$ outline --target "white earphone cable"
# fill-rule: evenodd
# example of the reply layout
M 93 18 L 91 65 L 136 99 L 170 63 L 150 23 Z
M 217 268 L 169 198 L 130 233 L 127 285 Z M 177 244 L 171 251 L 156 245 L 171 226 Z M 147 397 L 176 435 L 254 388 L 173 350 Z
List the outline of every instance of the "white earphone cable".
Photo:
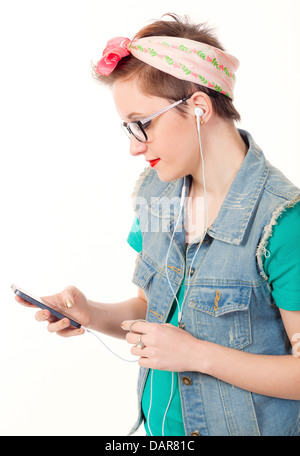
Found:
M 203 155 L 201 139 L 200 128 L 200 119 L 198 115 L 197 118 L 197 127 L 199 143 L 201 156 L 202 164 L 203 187 L 204 189 L 204 207 L 206 214 L 206 218 L 205 229 L 203 235 L 195 253 L 190 267 L 189 271 L 191 271 L 194 261 L 195 258 L 198 252 L 207 233 L 208 229 L 208 222 L 209 218 L 208 209 L 208 204 L 206 188 L 205 173 L 205 168 Z M 188 285 L 186 295 L 188 291 L 190 283 L 190 274 L 189 272 L 188 279 Z
M 189 269 L 188 280 L 188 286 L 184 296 L 186 296 L 188 292 L 190 284 L 190 274 L 195 258 L 204 239 L 208 230 L 208 222 L 209 218 L 208 211 L 208 205 L 206 188 L 204 160 L 202 148 L 200 128 L 200 115 L 196 112 L 198 137 L 200 149 L 202 164 L 203 185 L 204 189 L 204 207 L 206 215 L 206 224 L 205 222 L 205 218 L 204 216 L 205 230 L 194 255 L 191 265 Z M 178 310 L 178 324 L 181 321 L 182 309 L 184 302 L 183 300 L 181 309 L 176 295 L 172 286 L 169 279 L 167 265 L 169 255 L 170 251 L 177 228 L 185 202 L 186 182 L 186 177 L 184 177 L 184 181 L 182 189 L 180 205 L 180 209 L 176 224 L 172 235 L 170 244 L 167 252 L 165 266 L 166 276 L 176 302 Z M 166 417 L 172 400 L 174 384 L 174 372 L 172 372 L 172 379 L 171 392 L 169 400 L 164 416 L 162 424 L 162 436 L 164 436 L 164 429 Z M 149 422 L 150 414 L 152 403 L 152 398 L 153 390 L 152 392 L 153 378 L 153 371 L 152 369 L 151 386 L 151 397 L 149 409 L 148 411 L 147 422 L 150 433 L 152 435 Z
M 171 392 L 169 400 L 164 416 L 162 426 L 162 436 L 164 436 L 164 430 L 165 422 L 167 414 L 168 411 L 172 400 L 174 384 L 174 372 L 172 372 L 172 379 Z
M 181 316 L 181 311 L 177 297 L 170 282 L 168 274 L 168 266 L 167 264 L 170 251 L 177 228 L 183 208 L 184 207 L 186 184 L 185 186 L 186 178 L 185 176 L 184 178 L 184 182 L 181 195 L 180 208 L 180 209 L 176 224 L 174 228 L 173 232 L 167 253 L 166 257 L 165 266 L 166 275 L 168 282 L 169 285 L 171 289 L 175 300 L 176 300 L 178 311 L 178 323 L 180 322 Z
M 101 338 L 92 331 L 89 329 L 85 327 L 82 328 L 87 332 L 87 333 L 92 335 L 98 339 L 104 346 L 107 350 L 108 350 L 114 355 L 120 359 L 126 362 L 138 362 L 138 359 L 130 360 L 124 358 L 116 353 L 112 350 L 103 342 Z

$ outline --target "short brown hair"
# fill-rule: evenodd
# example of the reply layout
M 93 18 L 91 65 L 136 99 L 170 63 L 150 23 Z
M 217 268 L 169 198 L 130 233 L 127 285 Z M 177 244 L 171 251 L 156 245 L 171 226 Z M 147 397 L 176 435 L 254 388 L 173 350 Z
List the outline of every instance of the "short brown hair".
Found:
M 153 67 L 143 62 L 130 54 L 130 55 L 121 59 L 114 71 L 108 76 L 103 76 L 96 73 L 96 67 L 92 63 L 93 73 L 93 77 L 111 87 L 117 79 L 129 79 L 133 77 L 138 76 L 140 88 L 144 94 L 165 98 L 171 101 L 176 101 L 198 91 L 204 92 L 210 97 L 214 111 L 220 117 L 227 120 L 241 121 L 241 117 L 235 108 L 231 99 L 225 95 L 205 87 L 198 84 L 176 78 Z M 169 36 L 185 38 L 201 42 L 225 51 L 223 47 L 213 31 L 206 23 L 196 24 L 191 23 L 188 16 L 181 17 L 173 13 L 169 13 L 163 16 L 168 16 L 174 19 L 170 21 L 158 20 L 143 28 L 135 35 L 134 39 L 155 36 Z M 184 105 L 176 107 L 184 114 Z

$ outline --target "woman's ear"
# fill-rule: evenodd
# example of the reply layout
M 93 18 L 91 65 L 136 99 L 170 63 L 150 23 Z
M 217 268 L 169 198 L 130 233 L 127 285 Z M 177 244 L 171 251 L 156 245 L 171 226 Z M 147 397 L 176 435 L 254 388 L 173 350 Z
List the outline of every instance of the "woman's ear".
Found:
M 212 103 L 209 96 L 206 94 L 202 92 L 195 92 L 192 97 L 189 104 L 193 110 L 193 114 L 195 115 L 196 113 L 195 109 L 199 109 L 202 110 L 201 120 L 207 123 L 210 118 L 211 117 L 213 108 L 212 107 Z

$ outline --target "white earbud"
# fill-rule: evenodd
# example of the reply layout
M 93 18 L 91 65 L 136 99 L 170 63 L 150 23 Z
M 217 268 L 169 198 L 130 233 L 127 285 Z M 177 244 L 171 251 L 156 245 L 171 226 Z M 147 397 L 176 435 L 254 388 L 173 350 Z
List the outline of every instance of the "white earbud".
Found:
M 195 108 L 195 115 L 197 118 L 197 119 L 204 115 L 204 111 L 200 108 L 196 107 L 198 108 Z
M 197 107 L 196 109 L 195 107 L 195 114 L 197 121 L 197 128 L 199 135 L 200 133 L 200 125 L 204 123 L 202 122 L 200 122 L 200 117 L 204 115 L 204 111 L 201 108 Z

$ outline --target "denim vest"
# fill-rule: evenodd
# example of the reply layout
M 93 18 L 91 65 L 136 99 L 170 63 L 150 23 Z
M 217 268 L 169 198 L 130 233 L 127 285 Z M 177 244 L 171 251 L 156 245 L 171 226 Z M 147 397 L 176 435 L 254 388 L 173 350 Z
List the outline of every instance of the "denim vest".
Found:
M 186 247 L 184 224 L 185 212 L 181 214 L 167 261 L 168 277 L 176 295 L 184 279 L 190 272 L 190 284 L 186 289 L 182 312 L 181 327 L 197 338 L 249 353 L 272 355 L 291 355 L 291 350 L 279 311 L 271 295 L 271 288 L 262 267 L 262 257 L 268 237 L 272 235 L 272 228 L 280 214 L 300 200 L 300 190 L 289 181 L 281 172 L 269 163 L 248 132 L 239 129 L 240 134 L 249 148 L 244 160 L 228 192 L 217 217 L 207 233 L 195 258 L 194 254 L 199 244 L 199 238 Z M 179 372 L 179 384 L 183 418 L 186 435 L 215 436 L 281 436 L 296 435 L 300 433 L 300 401 L 286 400 L 255 394 L 231 385 L 211 376 L 197 372 Z M 134 193 L 134 208 L 139 218 L 143 237 L 143 250 L 138 256 L 132 282 L 144 290 L 147 300 L 147 322 L 162 323 L 166 321 L 174 300 L 174 295 L 167 280 L 165 268 L 166 256 L 178 217 L 183 178 L 168 183 L 160 181 L 155 170 L 147 167 L 136 185 Z M 148 372 L 147 368 L 140 368 L 138 383 L 139 419 L 129 434 L 137 430 L 142 421 L 141 400 Z M 187 176 L 186 197 L 191 183 L 191 176 Z

